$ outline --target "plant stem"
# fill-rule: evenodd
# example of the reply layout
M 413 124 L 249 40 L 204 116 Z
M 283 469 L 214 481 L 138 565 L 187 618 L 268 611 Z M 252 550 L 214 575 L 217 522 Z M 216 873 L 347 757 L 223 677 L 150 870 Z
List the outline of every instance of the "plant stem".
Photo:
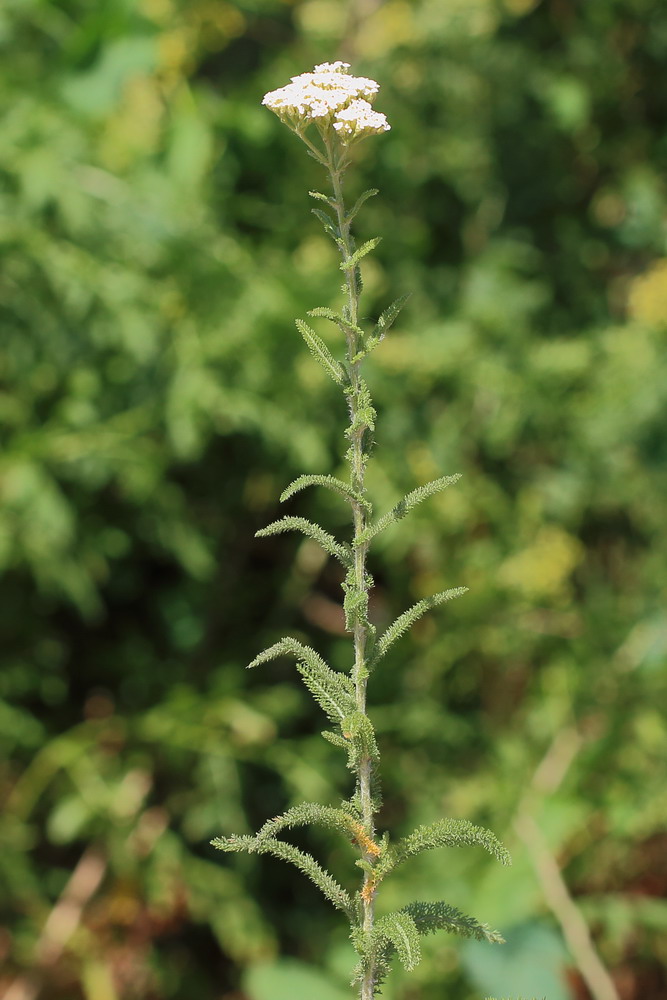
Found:
M 365 498 L 365 460 L 363 442 L 366 427 L 356 427 L 361 384 L 360 367 L 361 361 L 352 361 L 360 347 L 357 331 L 346 329 L 347 357 L 351 386 L 348 398 L 351 425 L 349 458 L 351 484 L 355 491 Z M 329 173 L 334 195 L 333 199 L 341 241 L 341 255 L 344 262 L 352 256 L 354 248 L 344 202 L 342 180 L 346 164 L 343 158 L 337 160 L 329 143 L 327 147 Z M 352 676 L 355 688 L 357 710 L 365 714 L 367 680 L 366 657 L 367 627 L 358 615 L 354 624 L 354 664 Z M 359 764 L 357 782 L 365 834 L 373 841 L 375 836 L 374 811 L 371 788 L 372 762 L 370 756 L 363 756 Z M 363 907 L 363 932 L 367 940 L 370 936 L 374 921 L 374 892 L 371 875 L 365 872 L 361 896 Z M 348 321 L 354 326 L 358 325 L 359 291 L 355 266 L 344 269 L 347 292 Z M 354 546 L 354 579 L 356 589 L 367 594 L 369 589 L 366 571 L 366 557 L 369 543 Z M 375 964 L 369 957 L 363 976 L 360 993 L 361 1000 L 373 1000 L 375 992 Z M 366 511 L 361 504 L 353 501 L 354 537 L 355 543 L 366 527 Z M 364 855 L 367 860 L 373 860 L 372 856 Z

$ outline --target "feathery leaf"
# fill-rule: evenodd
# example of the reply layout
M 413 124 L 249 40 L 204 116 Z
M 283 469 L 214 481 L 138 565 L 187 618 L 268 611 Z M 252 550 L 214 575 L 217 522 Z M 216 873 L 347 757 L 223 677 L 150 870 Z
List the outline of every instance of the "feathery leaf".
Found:
M 350 632 L 354 631 L 355 626 L 359 624 L 366 627 L 368 619 L 368 607 L 369 599 L 368 592 L 364 589 L 359 589 L 354 582 L 350 583 L 347 579 L 343 586 L 345 593 L 343 607 L 345 618 L 345 629 Z
M 340 560 L 343 565 L 347 567 L 351 565 L 351 554 L 349 546 L 340 543 L 330 534 L 324 530 L 321 526 L 302 517 L 286 516 L 255 532 L 257 537 L 266 537 L 288 531 L 297 530 L 318 542 L 326 552 Z
M 463 937 L 473 938 L 491 943 L 505 943 L 499 932 L 491 930 L 488 925 L 478 922 L 475 918 L 465 915 L 455 907 L 440 900 L 439 902 L 413 902 L 401 909 L 411 916 L 419 933 L 424 935 L 441 930 L 445 930 Z
M 340 232 L 334 219 L 327 213 L 314 207 L 311 211 L 319 220 L 322 224 L 326 232 L 337 241 L 340 239 Z
M 345 382 L 345 371 L 341 364 L 335 359 L 322 339 L 301 319 L 296 319 L 295 324 L 303 337 L 312 355 L 335 382 L 342 386 Z
M 385 654 L 392 644 L 406 632 L 425 612 L 439 605 L 455 598 L 467 592 L 468 588 L 464 587 L 457 587 L 441 592 L 421 600 L 400 615 L 385 631 L 376 642 L 373 655 L 369 666 L 374 666 Z
M 360 260 L 375 248 L 381 241 L 381 236 L 367 241 L 360 247 L 348 258 L 344 258 L 339 266 L 341 270 L 348 270 L 357 266 Z
M 418 929 L 411 915 L 404 909 L 387 915 L 379 919 L 375 925 L 372 933 L 371 948 L 375 945 L 379 952 L 387 957 L 395 950 L 398 955 L 399 959 L 407 971 L 411 971 L 419 964 L 421 953 Z
M 354 710 L 341 721 L 341 730 L 345 739 L 352 742 L 355 760 L 363 756 L 369 758 L 374 762 L 379 761 L 379 751 L 373 726 L 368 716 L 358 710 Z
M 493 833 L 466 820 L 444 819 L 433 824 L 421 826 L 387 850 L 378 864 L 377 873 L 379 878 L 384 878 L 387 874 L 409 858 L 427 850 L 444 847 L 481 846 L 504 865 L 511 865 L 511 858 L 509 854 Z
M 355 691 L 353 682 L 347 674 L 332 670 L 320 655 L 311 648 L 290 637 L 286 637 L 259 654 L 248 666 L 252 668 L 282 655 L 291 654 L 297 658 L 297 668 L 308 689 L 331 720 L 338 724 L 355 708 Z
M 283 502 L 299 491 L 311 485 L 318 485 L 326 487 L 336 492 L 351 502 L 359 505 L 369 512 L 371 508 L 370 502 L 345 482 L 329 475 L 313 475 L 302 475 L 287 486 L 280 496 L 280 501 Z
M 320 825 L 340 832 L 349 840 L 355 838 L 358 822 L 350 813 L 338 808 L 305 802 L 292 807 L 282 814 L 266 822 L 258 832 L 256 837 L 274 836 L 282 830 L 305 825 Z
M 398 316 L 401 310 L 410 297 L 410 292 L 399 297 L 384 310 L 379 317 L 376 325 L 371 336 L 379 341 L 383 338 L 386 333 L 393 324 Z
M 314 191 L 309 191 L 308 193 L 313 199 L 323 201 L 335 209 L 335 201 L 328 196 L 320 192 Z
M 324 672 L 321 667 L 314 669 L 312 665 L 306 662 L 297 662 L 297 668 L 307 688 L 332 722 L 342 724 L 354 703 L 354 696 L 350 694 L 346 682 L 350 683 L 347 675 L 334 671 L 327 667 Z
M 352 323 L 346 316 L 342 315 L 327 307 L 317 307 L 307 311 L 307 315 L 314 318 L 326 318 L 340 327 L 343 332 L 347 330 L 352 331 L 362 336 L 364 335 L 363 329 L 356 324 Z
M 378 189 L 372 188 L 362 193 L 346 216 L 346 222 L 349 223 L 354 219 L 358 212 L 365 202 L 365 201 L 379 193 Z
M 375 429 L 375 422 L 376 412 L 372 403 L 372 399 L 369 388 L 364 379 L 359 379 L 355 394 L 355 413 L 350 426 L 346 429 L 345 434 L 348 439 L 353 439 L 357 430 L 369 428 L 371 431 Z
M 445 476 L 433 481 L 410 492 L 374 525 L 371 525 L 362 532 L 355 541 L 355 545 L 364 544 L 388 526 L 404 517 L 407 513 L 419 503 L 455 483 L 461 478 L 460 473 L 452 476 Z
M 321 732 L 322 737 L 334 746 L 348 750 L 348 742 L 340 735 L 341 734 L 326 730 Z
M 354 917 L 354 908 L 350 896 L 328 872 L 309 854 L 300 850 L 291 844 L 268 837 L 263 838 L 243 836 L 244 837 L 216 838 L 210 842 L 215 847 L 226 852 L 236 852 L 245 851 L 249 853 L 268 854 L 291 863 L 308 876 L 334 906 L 346 913 L 351 921 Z

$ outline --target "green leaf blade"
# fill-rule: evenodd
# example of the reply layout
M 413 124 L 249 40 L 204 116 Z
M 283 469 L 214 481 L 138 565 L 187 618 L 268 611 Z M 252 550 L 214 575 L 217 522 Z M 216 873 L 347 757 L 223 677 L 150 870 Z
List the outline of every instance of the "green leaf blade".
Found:
M 262 652 L 247 666 L 250 669 L 283 655 L 294 655 L 297 660 L 297 669 L 307 688 L 333 722 L 339 724 L 355 707 L 355 691 L 353 682 L 347 674 L 333 670 L 315 650 L 291 637 L 286 637 Z
M 375 196 L 379 193 L 379 189 L 371 188 L 362 193 L 357 200 L 352 208 L 348 213 L 345 220 L 349 223 L 354 219 L 365 202 L 370 198 Z
M 321 526 L 302 517 L 286 516 L 255 532 L 255 537 L 267 537 L 289 531 L 299 531 L 308 537 L 318 542 L 327 553 L 335 557 L 346 567 L 350 566 L 352 561 L 350 547 L 340 543 L 329 533 L 324 530 Z
M 443 901 L 436 902 L 413 902 L 403 908 L 403 912 L 408 913 L 411 917 L 420 935 L 426 935 L 441 930 L 461 936 L 491 943 L 504 943 L 502 936 L 498 931 L 492 930 L 485 924 L 481 923 L 474 918 L 464 914 L 455 907 Z
M 381 314 L 371 336 L 377 344 L 382 339 L 395 321 L 403 307 L 411 296 L 411 292 L 400 296 L 385 309 Z
M 458 587 L 449 589 L 421 600 L 401 614 L 385 631 L 376 642 L 373 655 L 370 663 L 371 667 L 375 666 L 393 644 L 420 618 L 428 611 L 469 591 L 467 587 Z
M 325 487 L 339 494 L 352 504 L 362 507 L 367 513 L 371 513 L 371 505 L 368 500 L 346 483 L 341 480 L 329 475 L 320 475 L 315 474 L 300 476 L 287 486 L 280 496 L 280 501 L 284 502 L 299 491 L 308 487 L 317 485 Z
M 336 383 L 341 386 L 346 383 L 344 367 L 335 359 L 322 339 L 303 320 L 296 318 L 295 323 L 313 357 Z
M 367 241 L 360 247 L 348 258 L 344 258 L 339 266 L 341 270 L 347 271 L 357 267 L 360 261 L 369 253 L 376 248 L 381 241 L 382 237 L 377 237 Z
M 292 864 L 309 877 L 331 903 L 346 914 L 352 922 L 354 915 L 354 908 L 350 896 L 339 884 L 331 874 L 327 871 L 308 853 L 300 850 L 293 845 L 270 837 L 246 837 L 216 838 L 211 841 L 212 846 L 226 852 L 234 852 L 245 851 L 249 853 L 268 854 Z
M 292 807 L 279 816 L 267 821 L 258 832 L 257 837 L 261 838 L 275 835 L 283 830 L 305 825 L 319 825 L 336 831 L 342 834 L 349 840 L 354 836 L 354 829 L 358 824 L 354 818 L 342 809 L 306 802 Z
M 469 820 L 451 819 L 447 818 L 428 825 L 421 826 L 400 841 L 386 853 L 379 865 L 380 870 L 383 877 L 410 858 L 428 850 L 444 847 L 480 846 L 505 866 L 512 865 L 509 853 L 491 831 L 473 824 Z
M 335 723 L 341 724 L 354 705 L 354 696 L 348 689 L 347 684 L 349 678 L 344 674 L 336 672 L 327 667 L 326 672 L 315 668 L 303 660 L 297 664 L 297 669 L 303 680 L 305 685 L 330 720 Z
M 401 519 L 418 504 L 461 480 L 461 473 L 449 476 L 445 476 L 417 488 L 406 495 L 386 514 L 382 516 L 376 524 L 368 526 L 355 540 L 355 546 L 366 543 L 390 525 Z
M 400 910 L 382 917 L 378 920 L 373 930 L 373 936 L 381 951 L 395 951 L 406 970 L 411 971 L 415 969 L 421 958 L 421 950 L 418 929 L 411 915 L 405 910 Z

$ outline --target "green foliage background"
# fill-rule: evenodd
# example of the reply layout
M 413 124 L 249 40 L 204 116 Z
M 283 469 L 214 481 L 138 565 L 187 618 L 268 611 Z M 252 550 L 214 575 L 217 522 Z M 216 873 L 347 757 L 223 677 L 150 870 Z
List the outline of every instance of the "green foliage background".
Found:
M 212 836 L 250 832 L 281 809 L 304 798 L 336 803 L 348 778 L 287 661 L 247 674 L 243 665 L 282 634 L 299 634 L 339 666 L 350 658 L 341 627 L 339 575 L 312 544 L 286 536 L 256 542 L 253 531 L 276 517 L 280 489 L 301 472 L 339 472 L 344 420 L 335 391 L 301 345 L 292 317 L 339 295 L 336 260 L 310 213 L 307 190 L 324 182 L 296 139 L 259 103 L 264 92 L 322 60 L 350 57 L 356 71 L 377 78 L 392 131 L 361 149 L 354 184 L 382 190 L 359 217 L 358 235 L 385 237 L 365 268 L 367 311 L 375 314 L 398 294 L 413 292 L 399 322 L 368 367 L 380 423 L 369 485 L 379 506 L 432 478 L 461 471 L 462 481 L 383 535 L 375 565 L 375 620 L 384 624 L 422 596 L 463 584 L 471 593 L 427 617 L 393 650 L 371 684 L 372 716 L 382 742 L 387 789 L 384 822 L 398 832 L 449 814 L 488 824 L 511 848 L 516 865 L 499 871 L 472 852 L 434 853 L 405 869 L 393 902 L 442 897 L 505 931 L 506 949 L 429 939 L 424 964 L 407 980 L 398 970 L 387 997 L 461 1000 L 532 992 L 557 1000 L 587 996 L 511 819 L 548 748 L 571 738 L 578 750 L 557 789 L 534 803 L 535 814 L 625 999 L 658 1000 L 666 991 L 667 872 L 664 784 L 667 635 L 667 432 L 667 187 L 667 12 L 648 0 L 355 0 L 5 0 L 0 13 L 0 311 L 0 567 L 1 674 L 0 986 L 51 999 L 341 1000 L 353 958 L 342 928 L 309 883 L 269 859 L 220 859 L 208 844 Z M 342 506 L 311 491 L 290 500 L 290 511 L 344 531 Z M 346 880 L 346 852 L 325 837 L 306 844 Z

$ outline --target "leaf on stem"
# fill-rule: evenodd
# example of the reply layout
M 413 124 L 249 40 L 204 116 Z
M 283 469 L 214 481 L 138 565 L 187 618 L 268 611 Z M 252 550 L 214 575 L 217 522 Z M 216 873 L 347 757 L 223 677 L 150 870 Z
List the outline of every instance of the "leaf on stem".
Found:
M 337 313 L 333 310 L 327 307 L 317 307 L 308 311 L 307 314 L 311 317 L 319 317 L 326 318 L 337 324 L 343 331 L 349 330 L 363 336 L 364 332 L 361 327 L 353 323 L 346 317 Z
M 339 385 L 343 385 L 346 381 L 345 372 L 341 364 L 335 359 L 322 339 L 301 319 L 296 319 L 295 324 L 303 337 L 310 352 L 331 378 Z
M 387 309 L 382 312 L 372 333 L 372 337 L 376 337 L 380 341 L 395 321 L 403 307 L 410 297 L 411 293 L 408 293 L 401 296 L 392 303 Z
M 367 715 L 358 710 L 354 710 L 345 718 L 341 722 L 341 730 L 345 739 L 352 743 L 353 752 L 351 756 L 351 763 L 356 768 L 360 759 L 364 756 L 374 762 L 379 761 L 379 750 L 374 730 L 371 722 Z
M 348 749 L 347 741 L 338 733 L 325 730 L 321 732 L 322 737 L 334 746 L 344 749 Z
M 363 204 L 370 198 L 378 194 L 380 190 L 372 188 L 362 193 L 357 200 L 352 208 L 348 213 L 346 217 L 346 222 L 349 224 L 356 216 Z
M 388 958 L 395 951 L 406 970 L 411 971 L 418 965 L 421 958 L 421 953 L 418 929 L 411 915 L 404 909 L 386 915 L 377 921 L 372 931 L 371 948 L 375 947 L 380 953 L 384 952 L 384 957 Z
M 390 525 L 401 519 L 419 503 L 455 483 L 461 478 L 461 474 L 442 477 L 416 489 L 410 492 L 374 525 L 368 526 L 354 541 L 355 546 L 364 544 Z
M 367 241 L 353 253 L 350 257 L 343 260 L 339 266 L 341 270 L 349 270 L 356 267 L 360 260 L 373 250 L 381 241 L 381 236 Z
M 329 475 L 313 475 L 301 475 L 286 487 L 279 498 L 282 503 L 299 491 L 309 486 L 318 485 L 326 487 L 342 496 L 352 504 L 356 504 L 362 507 L 365 511 L 370 512 L 371 508 L 370 502 L 348 484 L 343 481 Z
M 334 219 L 327 213 L 316 208 L 311 209 L 311 211 L 321 222 L 326 232 L 337 242 L 340 240 L 340 232 Z
M 294 655 L 297 659 L 297 668 L 308 689 L 332 721 L 339 724 L 353 711 L 355 704 L 355 691 L 353 682 L 347 674 L 333 670 L 316 651 L 291 637 L 285 637 L 277 643 L 261 652 L 248 666 L 249 669 L 286 654 Z
M 406 632 L 425 612 L 439 605 L 455 598 L 467 592 L 468 587 L 457 587 L 441 592 L 421 600 L 400 615 L 385 631 L 376 642 L 370 666 L 374 666 L 385 654 L 392 644 Z
M 305 825 L 320 825 L 338 831 L 350 840 L 355 838 L 358 825 L 357 819 L 342 809 L 305 802 L 292 807 L 282 814 L 266 822 L 257 834 L 258 838 L 274 836 L 282 830 Z
M 350 547 L 339 542 L 319 525 L 301 517 L 286 516 L 255 532 L 255 537 L 266 537 L 294 530 L 300 531 L 307 536 L 318 542 L 327 553 L 337 558 L 345 567 L 349 567 L 352 561 Z
M 422 826 L 387 850 L 377 868 L 378 878 L 383 878 L 406 860 L 427 850 L 444 847 L 480 846 L 506 866 L 511 865 L 511 858 L 508 852 L 491 831 L 465 820 L 443 819 L 433 824 Z
M 350 896 L 339 884 L 330 873 L 323 869 L 311 855 L 300 850 L 291 844 L 268 837 L 263 838 L 243 836 L 242 837 L 216 838 L 211 841 L 212 846 L 226 852 L 240 852 L 245 851 L 249 853 L 268 854 L 291 863 L 308 876 L 334 906 L 346 913 L 350 920 L 354 920 L 354 908 Z
M 316 191 L 309 191 L 308 193 L 313 199 L 322 201 L 328 204 L 330 207 L 335 208 L 335 201 L 328 196 L 320 192 Z
M 504 939 L 498 931 L 491 930 L 488 925 L 478 922 L 475 918 L 465 915 L 455 907 L 450 905 L 443 901 L 437 902 L 414 902 L 403 908 L 403 912 L 408 913 L 411 917 L 419 933 L 423 935 L 442 930 L 464 937 L 482 940 L 492 943 L 504 943 Z
M 349 679 L 347 675 L 331 670 L 327 667 L 325 672 L 319 667 L 314 667 L 309 662 L 297 662 L 297 669 L 309 691 L 331 721 L 342 725 L 349 711 L 354 705 L 354 697 L 350 693 L 346 683 Z

